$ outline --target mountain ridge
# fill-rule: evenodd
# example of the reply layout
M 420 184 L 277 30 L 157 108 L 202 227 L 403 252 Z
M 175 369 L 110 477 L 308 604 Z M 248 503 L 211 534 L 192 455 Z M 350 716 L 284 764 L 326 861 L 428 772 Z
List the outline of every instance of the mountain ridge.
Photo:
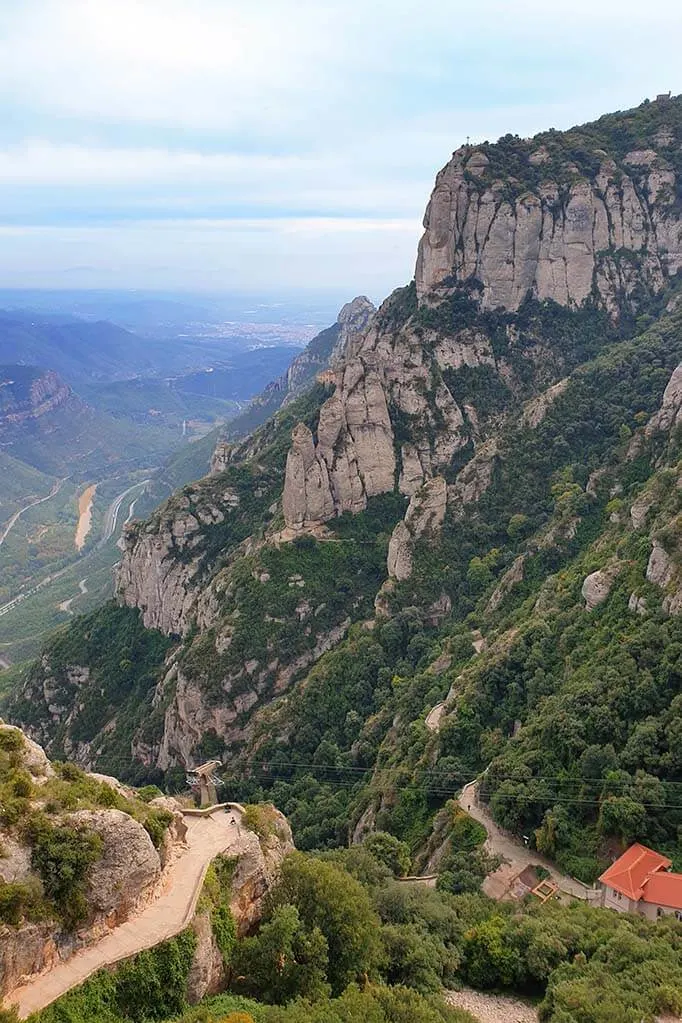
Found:
M 346 842 L 362 820 L 422 848 L 446 793 L 492 765 L 484 793 L 499 818 L 591 882 L 610 844 L 638 836 L 676 849 L 676 817 L 642 816 L 642 781 L 628 744 L 641 723 L 631 708 L 622 709 L 612 755 L 595 724 L 592 743 L 566 738 L 564 761 L 544 763 L 546 773 L 568 772 L 573 785 L 592 785 L 590 771 L 602 772 L 601 784 L 569 827 L 560 810 L 572 791 L 545 788 L 532 760 L 541 723 L 535 704 L 547 705 L 556 735 L 563 734 L 559 710 L 585 671 L 594 669 L 592 632 L 615 622 L 655 663 L 650 705 L 657 737 L 670 727 L 663 705 L 679 684 L 646 635 L 676 641 L 678 597 L 677 401 L 682 342 L 677 256 L 682 220 L 664 190 L 616 262 L 608 234 L 603 263 L 581 242 L 577 292 L 556 281 L 547 295 L 538 284 L 536 259 L 524 294 L 509 288 L 515 273 L 489 274 L 485 245 L 471 264 L 466 225 L 431 203 L 415 282 L 393 293 L 347 346 L 342 363 L 215 463 L 215 473 L 175 494 L 148 521 L 130 526 L 119 572 L 118 607 L 107 606 L 50 645 L 13 700 L 13 713 L 54 751 L 112 768 L 131 754 L 139 777 L 174 778 L 192 761 L 219 756 L 230 784 L 251 796 L 273 792 L 306 848 Z M 575 148 L 570 133 L 554 133 L 567 209 L 592 201 L 604 161 L 622 162 L 632 140 L 670 123 L 659 149 L 670 155 L 682 129 L 682 100 L 615 116 L 610 157 L 601 128 L 593 127 L 592 146 L 573 166 L 593 171 L 590 179 L 563 165 Z M 518 148 L 528 167 L 538 143 L 504 139 L 484 152 L 479 175 L 454 158 L 448 194 L 481 195 L 482 179 L 507 167 L 508 186 L 493 201 L 517 210 L 524 202 Z M 168 645 L 140 666 L 114 672 L 88 637 L 94 627 L 110 630 L 114 648 L 150 650 L 160 629 Z M 682 777 L 664 737 L 652 785 L 664 807 Z M 560 673 L 563 622 L 580 638 L 581 657 Z M 437 738 L 424 728 L 424 714 L 451 694 Z M 573 266 L 571 217 L 560 211 L 558 243 Z M 667 258 L 649 240 L 652 226 L 675 234 Z M 672 158 L 665 167 L 639 162 L 644 182 L 660 171 L 679 181 Z M 608 714 L 608 689 L 595 687 L 595 719 Z M 662 495 L 660 513 L 643 512 L 647 487 Z M 635 176 L 623 175 L 623 195 L 639 191 Z M 480 656 L 471 643 L 477 629 L 489 646 Z M 328 769 L 352 780 L 336 790 Z M 432 782 L 432 770 L 448 776 L 448 787 Z M 433 247 L 438 222 L 445 241 Z M 543 736 L 550 752 L 560 741 Z

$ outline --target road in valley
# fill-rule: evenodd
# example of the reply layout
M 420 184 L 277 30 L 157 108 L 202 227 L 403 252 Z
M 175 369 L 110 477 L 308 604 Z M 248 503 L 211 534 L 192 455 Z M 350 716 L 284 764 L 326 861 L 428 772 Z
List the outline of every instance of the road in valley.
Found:
M 46 502 L 56 495 L 59 490 L 68 477 L 58 480 L 48 495 L 32 501 L 17 511 L 10 519 L 4 530 L 0 536 L 0 545 L 1 547 L 11 530 L 23 513 L 31 508 Z
M 107 510 L 104 517 L 102 532 L 101 544 L 106 543 L 114 533 L 116 529 L 118 517 L 122 503 L 128 495 L 138 488 L 150 482 L 150 477 L 129 487 L 120 494 L 112 501 Z M 133 502 L 130 511 L 131 513 L 135 502 Z M 130 513 L 126 522 L 132 517 Z
M 105 514 L 102 529 L 102 535 L 97 544 L 98 549 L 102 547 L 111 539 L 116 529 L 121 506 L 126 497 L 135 490 L 142 487 L 148 483 L 150 479 L 145 479 L 127 488 L 112 501 Z M 21 592 L 0 606 L 0 618 L 9 613 L 25 600 L 38 592 L 48 585 L 56 581 L 73 568 L 73 563 L 56 572 L 48 575 L 27 590 Z M 78 585 L 81 594 L 88 593 L 84 578 Z M 70 609 L 70 602 L 64 601 L 61 606 L 68 613 Z M 129 520 L 135 503 L 133 500 L 130 507 Z M 82 562 L 87 561 L 88 553 L 82 556 Z M 40 501 L 47 500 L 52 494 Z M 61 480 L 59 485 L 65 481 Z M 140 497 L 138 493 L 136 500 Z

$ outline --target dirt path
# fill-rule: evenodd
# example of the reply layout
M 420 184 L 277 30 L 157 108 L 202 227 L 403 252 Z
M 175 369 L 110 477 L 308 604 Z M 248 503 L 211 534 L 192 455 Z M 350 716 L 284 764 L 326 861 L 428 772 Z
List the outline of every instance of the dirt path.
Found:
M 459 805 L 484 827 L 488 835 L 485 845 L 486 850 L 491 854 L 501 856 L 505 861 L 497 871 L 487 877 L 483 885 L 484 892 L 493 898 L 499 899 L 508 894 L 513 881 L 530 864 L 539 864 L 546 868 L 555 882 L 562 891 L 579 899 L 597 903 L 599 894 L 581 882 L 559 872 L 554 864 L 537 852 L 529 850 L 513 836 L 499 828 L 484 805 L 478 801 L 478 781 L 474 781 L 464 787 L 458 799 Z
M 530 1005 L 515 998 L 479 992 L 469 988 L 464 988 L 460 991 L 450 991 L 445 993 L 445 1000 L 448 1004 L 468 1011 L 481 1023 L 537 1023 L 538 1019 L 537 1011 Z
M 234 855 L 241 855 L 259 839 L 241 825 L 241 814 L 234 809 L 228 813 L 219 810 L 207 817 L 184 817 L 187 828 L 187 848 L 168 871 L 163 893 L 137 915 L 115 929 L 95 944 L 43 974 L 37 975 L 24 985 L 5 997 L 6 1005 L 16 1005 L 21 1019 L 42 1009 L 72 988 L 80 984 L 102 967 L 118 962 L 176 935 L 186 926 L 193 915 L 207 868 L 217 854 L 228 851 Z M 230 824 L 232 817 L 237 821 L 234 825 Z
M 79 517 L 75 537 L 75 546 L 78 551 L 81 551 L 90 532 L 92 524 L 92 509 L 94 498 L 97 488 L 97 484 L 92 484 L 79 496 L 78 505 Z
M 0 546 L 3 544 L 12 528 L 24 512 L 31 508 L 46 502 L 55 496 L 65 481 L 65 478 L 58 481 L 53 487 L 49 494 L 41 498 L 35 500 L 29 503 L 17 511 L 9 520 L 4 530 L 0 535 Z

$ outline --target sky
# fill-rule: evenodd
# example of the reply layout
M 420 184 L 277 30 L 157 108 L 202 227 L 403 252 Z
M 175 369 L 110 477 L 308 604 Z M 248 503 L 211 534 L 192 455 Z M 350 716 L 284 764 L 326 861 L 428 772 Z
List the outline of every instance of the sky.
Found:
M 411 279 L 423 214 L 436 173 L 459 145 L 516 133 L 526 136 L 550 127 L 565 128 L 667 91 L 682 92 L 682 4 L 675 0 L 351 0 L 0 0 L 0 287 L 18 287 L 276 291 L 332 290 L 342 295 L 365 293 L 377 300 Z

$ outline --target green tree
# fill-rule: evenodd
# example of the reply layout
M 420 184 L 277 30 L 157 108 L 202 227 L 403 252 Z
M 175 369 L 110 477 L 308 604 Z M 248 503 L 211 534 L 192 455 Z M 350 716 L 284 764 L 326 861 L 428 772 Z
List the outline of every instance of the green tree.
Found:
M 409 871 L 411 859 L 408 845 L 387 832 L 374 832 L 366 837 L 363 842 L 363 847 L 380 862 L 384 864 L 390 869 L 394 876 L 405 876 Z
M 296 907 L 292 905 L 281 905 L 275 909 L 269 921 L 261 926 L 258 935 L 243 940 L 235 946 L 232 956 L 232 967 L 235 985 L 267 1002 L 282 1004 L 303 996 L 313 1001 L 328 996 L 330 988 L 326 981 L 328 962 L 327 941 L 318 926 L 306 931 Z
M 283 863 L 281 879 L 273 893 L 272 904 L 277 907 L 288 903 L 297 907 L 301 919 L 308 930 L 318 928 L 326 938 L 329 951 L 328 977 L 333 993 L 339 994 L 352 980 L 375 976 L 381 956 L 381 945 L 379 935 L 379 921 L 372 907 L 369 895 L 362 885 L 333 863 L 310 859 L 298 852 L 287 857 Z

